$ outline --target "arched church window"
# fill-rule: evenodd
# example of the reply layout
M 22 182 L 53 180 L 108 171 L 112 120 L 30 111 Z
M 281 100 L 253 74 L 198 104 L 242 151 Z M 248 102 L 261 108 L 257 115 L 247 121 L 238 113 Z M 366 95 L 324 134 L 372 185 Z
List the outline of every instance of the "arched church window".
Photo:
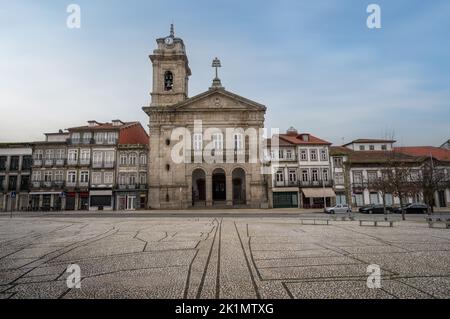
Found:
M 164 87 L 165 91 L 171 91 L 173 88 L 173 76 L 172 72 L 168 71 L 166 71 L 164 77 Z

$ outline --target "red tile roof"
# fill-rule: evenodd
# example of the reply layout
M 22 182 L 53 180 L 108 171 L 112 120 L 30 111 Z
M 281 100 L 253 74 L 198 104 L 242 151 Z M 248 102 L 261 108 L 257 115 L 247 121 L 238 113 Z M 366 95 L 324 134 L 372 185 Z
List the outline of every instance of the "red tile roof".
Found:
M 132 125 L 128 125 L 124 127 L 121 128 L 119 134 L 119 145 L 128 144 L 137 144 L 148 145 L 149 143 L 149 137 L 148 135 L 142 126 L 139 122 L 136 122 Z
M 296 135 L 288 134 L 280 134 L 280 139 L 282 139 L 296 145 L 331 145 L 331 143 L 324 140 L 318 138 L 308 133 L 301 133 Z M 307 135 L 309 137 L 307 142 L 302 139 L 303 135 Z
M 348 154 L 350 163 L 368 163 L 366 164 L 375 163 L 381 163 L 389 161 L 400 162 L 416 162 L 420 159 L 415 156 L 399 152 L 387 151 L 352 151 Z
M 131 122 L 121 122 L 124 124 L 118 125 L 113 125 L 113 123 L 101 123 L 94 121 L 88 121 L 91 122 L 95 122 L 99 125 L 93 126 L 88 126 L 90 125 L 75 127 L 67 129 L 70 132 L 88 131 L 111 130 L 119 131 L 119 139 L 118 144 L 122 145 L 129 144 L 134 144 L 149 145 L 149 137 L 147 133 L 139 121 Z
M 331 146 L 330 149 L 330 155 L 335 156 L 344 155 L 348 155 L 353 152 L 352 150 L 346 147 L 340 146 Z
M 357 139 L 350 142 L 343 145 L 343 146 L 347 146 L 354 143 L 393 143 L 397 142 L 394 140 L 376 139 Z
M 394 150 L 401 153 L 413 156 L 420 157 L 429 157 L 431 156 L 436 159 L 440 161 L 450 161 L 450 150 L 448 150 L 436 147 L 430 146 L 414 146 L 412 147 L 395 147 Z
M 289 146 L 293 147 L 294 145 L 291 143 L 287 141 L 282 139 L 275 135 L 270 139 L 266 139 L 267 145 L 269 148 L 272 144 L 277 143 L 278 143 L 278 146 L 283 146 L 287 147 Z

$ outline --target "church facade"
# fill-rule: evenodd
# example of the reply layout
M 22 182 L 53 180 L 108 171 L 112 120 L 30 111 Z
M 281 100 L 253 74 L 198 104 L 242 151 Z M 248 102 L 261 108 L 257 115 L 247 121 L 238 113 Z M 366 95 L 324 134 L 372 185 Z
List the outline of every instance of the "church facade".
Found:
M 212 65 L 216 68 L 216 75 L 210 88 L 204 92 L 192 97 L 188 97 L 188 83 L 191 72 L 185 46 L 183 40 L 175 36 L 172 27 L 170 35 L 156 40 L 157 46 L 150 58 L 153 68 L 153 86 L 151 94 L 151 104 L 142 108 L 149 115 L 149 189 L 148 206 L 152 209 L 179 209 L 207 207 L 230 208 L 234 207 L 253 208 L 268 208 L 268 185 L 270 177 L 263 174 L 263 165 L 259 159 L 255 160 L 250 151 L 259 152 L 254 146 L 264 125 L 266 106 L 227 91 L 222 85 L 217 73 L 220 62 L 216 57 Z M 175 151 L 181 142 L 185 147 L 181 152 Z M 187 133 L 180 137 L 174 133 L 181 130 Z M 179 155 L 183 160 L 174 159 L 174 154 Z

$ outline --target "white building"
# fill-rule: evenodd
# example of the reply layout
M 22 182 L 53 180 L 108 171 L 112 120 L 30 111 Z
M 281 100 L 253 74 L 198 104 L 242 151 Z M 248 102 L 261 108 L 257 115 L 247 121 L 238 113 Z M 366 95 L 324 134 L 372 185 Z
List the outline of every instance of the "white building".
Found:
M 331 175 L 331 171 L 329 155 L 329 150 L 331 143 L 318 138 L 308 133 L 299 133 L 294 128 L 290 128 L 286 133 L 273 137 L 278 139 L 278 149 L 274 147 L 271 149 L 273 162 L 272 167 L 272 173 L 271 194 L 273 207 L 291 207 L 314 208 L 322 208 L 325 200 L 327 207 L 335 203 L 335 194 L 333 188 L 333 179 Z

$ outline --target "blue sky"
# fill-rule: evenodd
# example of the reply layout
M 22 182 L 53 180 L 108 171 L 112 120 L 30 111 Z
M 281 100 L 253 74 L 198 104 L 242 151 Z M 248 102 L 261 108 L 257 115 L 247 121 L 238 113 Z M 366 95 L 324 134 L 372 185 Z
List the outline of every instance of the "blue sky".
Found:
M 357 138 L 372 138 L 395 137 L 400 145 L 439 145 L 450 137 L 450 0 L 421 1 L 335 0 L 221 1 L 144 1 L 92 0 L 86 1 L 0 0 L 0 141 L 18 141 L 41 140 L 44 133 L 82 124 L 89 120 L 109 121 L 116 118 L 128 121 L 139 120 L 146 127 L 148 120 L 141 107 L 149 104 L 152 72 L 148 56 L 155 47 L 155 38 L 168 35 L 170 22 L 174 22 L 176 35 L 185 41 L 193 74 L 190 80 L 190 97 L 202 92 L 210 86 L 213 73 L 210 64 L 216 55 L 223 61 L 220 76 L 226 89 L 267 105 L 266 126 L 286 130 L 290 125 L 337 144 Z M 366 6 L 371 3 L 379 4 L 382 11 L 382 30 L 369 30 L 366 25 Z M 81 29 L 68 29 L 66 8 L 71 2 L 81 6 Z

